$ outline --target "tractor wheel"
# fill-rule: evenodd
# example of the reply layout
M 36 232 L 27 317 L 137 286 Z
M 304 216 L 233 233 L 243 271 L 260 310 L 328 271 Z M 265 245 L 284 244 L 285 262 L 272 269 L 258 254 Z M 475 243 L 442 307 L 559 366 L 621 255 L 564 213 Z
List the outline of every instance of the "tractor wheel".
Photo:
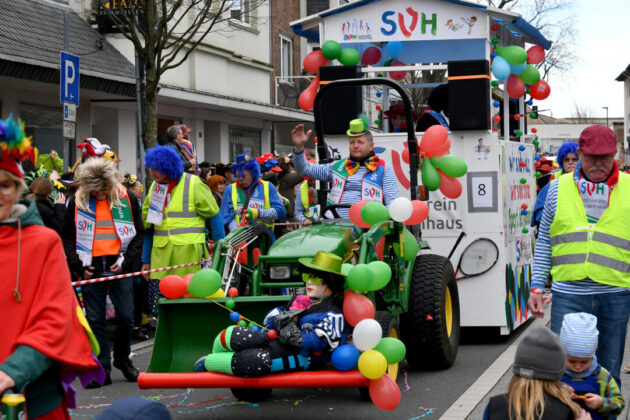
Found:
M 255 402 L 260 402 L 266 400 L 270 398 L 272 392 L 272 388 L 231 388 L 231 392 L 236 399 L 240 401 Z
M 381 325 L 383 337 L 387 337 L 400 338 L 400 330 L 397 321 L 393 315 L 386 311 L 377 311 L 375 317 L 376 321 Z M 386 373 L 396 382 L 399 370 L 399 363 L 397 363 L 388 365 Z M 361 399 L 365 401 L 371 401 L 369 393 L 368 387 L 359 387 Z
M 413 369 L 442 369 L 450 367 L 455 361 L 458 349 L 460 334 L 460 317 L 458 289 L 452 265 L 448 259 L 439 255 L 423 254 L 416 258 L 409 287 L 409 311 L 401 316 L 402 339 L 407 348 L 406 355 L 407 361 Z

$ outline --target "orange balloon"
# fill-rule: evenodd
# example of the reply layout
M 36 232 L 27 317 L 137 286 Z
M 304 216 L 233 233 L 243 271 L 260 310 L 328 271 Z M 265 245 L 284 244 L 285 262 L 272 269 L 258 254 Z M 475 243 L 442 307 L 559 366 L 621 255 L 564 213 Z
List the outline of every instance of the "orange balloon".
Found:
M 447 175 L 439 169 L 436 169 L 440 177 L 440 191 L 448 198 L 454 199 L 460 196 L 462 192 L 462 186 L 459 180 L 453 177 Z
M 403 223 L 409 225 L 414 225 L 419 224 L 427 218 L 429 211 L 428 205 L 424 202 L 419 200 L 413 200 L 411 201 L 413 208 L 412 216 Z
M 449 151 L 450 145 L 447 129 L 441 125 L 433 125 L 427 129 L 422 137 L 420 144 L 420 152 L 426 156 L 430 157 L 442 155 Z
M 349 216 L 352 222 L 359 227 L 364 228 L 370 228 L 371 226 L 366 224 L 363 220 L 361 216 L 361 211 L 364 205 L 370 201 L 364 200 L 357 202 L 352 205 L 349 210 Z

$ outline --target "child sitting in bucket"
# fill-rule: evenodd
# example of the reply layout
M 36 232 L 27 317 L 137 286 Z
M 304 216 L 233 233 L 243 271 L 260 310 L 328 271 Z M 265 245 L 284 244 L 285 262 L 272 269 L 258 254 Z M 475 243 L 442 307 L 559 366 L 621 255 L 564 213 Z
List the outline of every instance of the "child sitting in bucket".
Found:
M 345 343 L 350 329 L 344 321 L 341 299 L 346 276 L 341 272 L 342 259 L 336 255 L 320 250 L 313 258 L 299 258 L 303 280 L 306 284 L 306 295 L 297 295 L 284 306 L 275 308 L 267 314 L 264 320 L 265 327 L 278 332 L 278 340 L 271 340 L 264 331 L 257 331 L 239 326 L 231 326 L 221 332 L 215 339 L 212 353 L 198 360 L 195 365 L 195 371 L 200 372 L 208 371 L 225 373 L 245 377 L 257 377 L 275 373 L 305 370 L 313 363 L 328 361 L 334 348 Z

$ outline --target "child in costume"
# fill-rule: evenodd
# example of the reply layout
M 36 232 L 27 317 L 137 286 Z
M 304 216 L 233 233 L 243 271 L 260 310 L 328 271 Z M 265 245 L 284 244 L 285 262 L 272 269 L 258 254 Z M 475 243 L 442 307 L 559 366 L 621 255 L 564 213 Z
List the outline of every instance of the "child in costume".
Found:
M 562 381 L 571 387 L 574 393 L 574 399 L 591 414 L 593 420 L 614 418 L 620 414 L 625 406 L 625 402 L 620 392 L 618 385 L 607 369 L 599 364 L 595 355 L 598 341 L 597 318 L 592 314 L 580 312 L 582 313 L 569 313 L 564 316 L 560 333 L 560 337 L 566 356 L 566 367 Z
M 219 372 L 248 377 L 256 377 L 275 373 L 305 370 L 315 362 L 323 362 L 328 361 L 333 350 L 346 341 L 349 331 L 343 317 L 340 297 L 345 280 L 345 275 L 341 273 L 342 258 L 320 250 L 313 258 L 303 258 L 299 260 L 303 273 L 303 279 L 306 284 L 307 294 L 294 297 L 286 306 L 275 308 L 267 314 L 264 321 L 265 327 L 278 331 L 279 340 L 270 340 L 264 331 L 256 331 L 238 326 L 231 326 L 221 332 L 215 339 L 212 353 L 196 362 L 195 371 L 201 372 L 206 371 Z

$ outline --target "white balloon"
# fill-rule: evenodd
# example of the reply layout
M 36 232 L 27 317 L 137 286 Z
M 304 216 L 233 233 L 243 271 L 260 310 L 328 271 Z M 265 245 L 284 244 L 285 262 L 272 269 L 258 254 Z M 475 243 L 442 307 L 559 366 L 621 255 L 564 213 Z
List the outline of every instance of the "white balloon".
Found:
M 355 327 L 353 333 L 353 343 L 358 350 L 365 351 L 374 348 L 380 341 L 382 337 L 382 329 L 379 323 L 374 319 L 363 319 Z
M 399 197 L 391 202 L 389 209 L 390 215 L 392 219 L 398 222 L 403 222 L 409 219 L 413 212 L 413 206 L 410 200 L 404 197 Z

